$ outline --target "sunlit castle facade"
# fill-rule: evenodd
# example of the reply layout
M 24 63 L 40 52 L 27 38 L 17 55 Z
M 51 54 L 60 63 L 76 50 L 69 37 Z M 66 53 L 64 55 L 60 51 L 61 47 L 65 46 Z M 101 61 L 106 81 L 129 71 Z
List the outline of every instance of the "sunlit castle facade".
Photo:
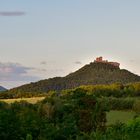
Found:
M 95 61 L 94 59 L 94 62 L 99 63 L 106 63 L 114 66 L 119 68 L 120 67 L 120 63 L 116 62 L 110 62 L 107 60 L 103 60 L 103 59 L 102 55 L 101 57 L 97 57 Z

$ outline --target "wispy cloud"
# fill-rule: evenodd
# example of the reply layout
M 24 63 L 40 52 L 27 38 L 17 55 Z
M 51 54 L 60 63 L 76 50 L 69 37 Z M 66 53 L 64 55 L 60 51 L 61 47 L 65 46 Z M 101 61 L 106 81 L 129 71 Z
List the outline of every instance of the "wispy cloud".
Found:
M 26 14 L 25 12 L 21 11 L 0 11 L 0 16 L 22 16 Z
M 41 65 L 46 65 L 48 63 L 45 61 L 40 62 Z
M 77 61 L 74 63 L 79 65 L 83 63 L 80 61 Z
M 18 63 L 8 62 L 0 62 L 0 85 L 10 88 L 12 87 L 19 86 L 19 85 L 31 82 L 34 82 L 43 79 L 47 79 L 47 78 L 59 76 L 64 75 L 65 72 L 66 71 L 60 68 L 51 68 L 49 67 L 46 69 L 47 68 L 32 67 L 25 66 Z
M 34 76 L 28 74 L 28 72 L 34 70 L 35 68 L 23 66 L 21 64 L 15 63 L 4 63 L 0 62 L 0 81 L 33 81 L 38 79 L 38 77 Z

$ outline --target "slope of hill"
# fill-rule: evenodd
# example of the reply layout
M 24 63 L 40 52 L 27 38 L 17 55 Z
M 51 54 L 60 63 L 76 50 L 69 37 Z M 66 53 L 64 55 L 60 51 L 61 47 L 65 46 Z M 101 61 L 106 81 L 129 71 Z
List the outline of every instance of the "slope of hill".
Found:
M 53 90 L 58 90 L 69 89 L 77 87 L 81 85 L 85 85 L 102 84 L 106 84 L 119 83 L 117 82 L 124 84 L 135 82 L 139 82 L 140 80 L 140 76 L 134 74 L 124 69 L 121 69 L 112 65 L 104 63 L 97 63 L 93 62 L 83 67 L 75 72 L 70 74 L 65 77 L 57 77 L 39 81 L 39 82 L 32 83 L 28 84 L 12 89 L 9 91 L 7 92 L 14 93 L 24 93 L 33 92 L 37 93 L 42 92 L 47 92 Z
M 1 86 L 0 87 L 0 93 L 2 91 L 6 91 L 7 89 Z

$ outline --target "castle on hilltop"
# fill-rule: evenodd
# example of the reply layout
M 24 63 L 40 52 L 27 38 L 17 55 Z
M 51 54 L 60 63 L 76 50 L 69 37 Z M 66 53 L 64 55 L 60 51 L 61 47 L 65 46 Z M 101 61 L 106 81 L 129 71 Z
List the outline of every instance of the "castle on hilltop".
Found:
M 116 62 L 110 62 L 107 60 L 103 60 L 103 59 L 102 55 L 101 57 L 97 57 L 96 60 L 93 61 L 96 63 L 106 63 L 114 66 L 119 68 L 120 67 L 120 63 Z

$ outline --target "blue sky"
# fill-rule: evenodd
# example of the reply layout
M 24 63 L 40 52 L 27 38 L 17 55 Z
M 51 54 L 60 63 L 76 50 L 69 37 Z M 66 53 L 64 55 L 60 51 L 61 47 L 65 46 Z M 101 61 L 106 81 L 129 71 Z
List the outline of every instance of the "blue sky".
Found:
M 56 76 L 64 76 L 69 73 L 74 71 L 86 64 L 91 62 L 98 56 L 102 56 L 111 61 L 117 61 L 121 63 L 121 67 L 129 70 L 137 74 L 140 74 L 140 54 L 139 56 L 140 48 L 140 1 L 138 0 L 86 0 L 13 0 L 0 0 L 0 85 L 10 88 L 29 82 Z M 8 13 L 14 13 L 16 12 L 21 12 L 25 14 L 19 15 L 13 14 L 11 15 Z M 10 15 L 6 16 L 2 14 L 4 12 Z

